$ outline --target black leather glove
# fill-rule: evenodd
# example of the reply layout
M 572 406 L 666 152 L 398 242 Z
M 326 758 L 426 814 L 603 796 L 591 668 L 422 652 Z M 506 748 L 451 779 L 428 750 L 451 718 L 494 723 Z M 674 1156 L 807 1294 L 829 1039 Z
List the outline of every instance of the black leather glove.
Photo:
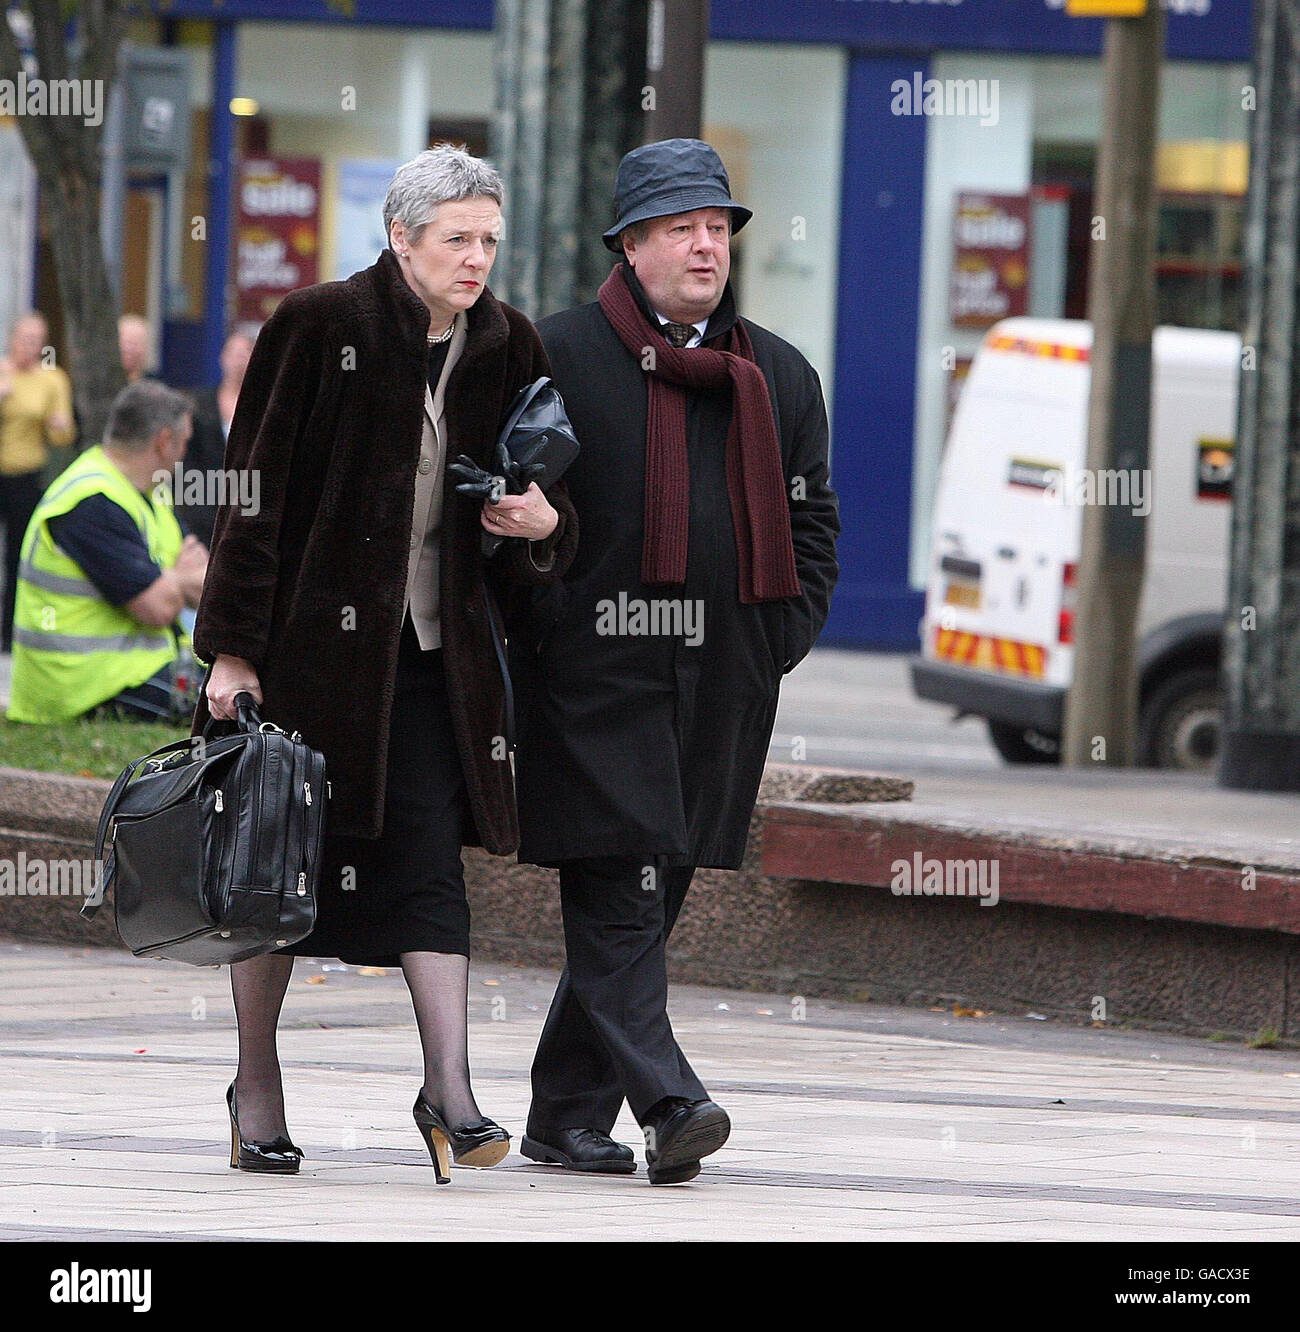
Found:
M 477 465 L 471 458 L 462 454 L 453 462 L 448 464 L 448 470 L 454 475 L 464 479 L 455 487 L 458 492 L 484 499 L 494 504 L 507 492 L 508 478 L 504 475 L 493 475 Z

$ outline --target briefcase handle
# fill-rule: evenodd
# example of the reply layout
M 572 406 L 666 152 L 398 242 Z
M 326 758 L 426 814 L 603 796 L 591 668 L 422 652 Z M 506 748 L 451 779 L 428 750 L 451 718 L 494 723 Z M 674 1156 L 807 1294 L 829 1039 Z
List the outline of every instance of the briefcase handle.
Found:
M 248 691 L 241 691 L 235 695 L 234 701 L 236 708 L 239 728 L 245 732 L 257 731 L 261 725 L 261 720 L 257 702 L 254 696 Z
M 236 719 L 217 719 L 209 714 L 204 724 L 202 734 L 205 739 L 210 739 L 218 734 L 224 737 L 238 732 L 253 733 L 263 728 L 258 705 L 254 696 L 249 691 L 240 691 L 234 698 L 237 715 Z M 225 730 L 217 730 L 225 727 L 233 727 L 235 731 Z

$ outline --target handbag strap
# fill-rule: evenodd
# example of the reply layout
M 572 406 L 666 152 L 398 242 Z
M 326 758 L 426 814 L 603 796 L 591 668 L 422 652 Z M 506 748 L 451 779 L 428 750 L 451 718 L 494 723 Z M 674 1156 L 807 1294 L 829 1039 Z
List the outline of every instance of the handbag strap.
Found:
M 505 736 L 509 750 L 514 751 L 516 747 L 513 687 L 503 643 L 497 621 L 496 606 L 485 579 L 481 586 L 494 649 L 503 683 Z
M 107 860 L 103 856 L 105 840 L 121 795 L 138 768 L 155 755 L 151 754 L 131 762 L 118 776 L 101 810 L 97 828 L 94 852 L 95 862 L 103 867 L 97 890 L 85 902 L 79 914 L 83 919 L 93 919 L 103 904 L 105 894 L 115 868 L 115 849 L 111 848 Z M 175 748 L 175 744 L 165 747 L 170 750 Z M 179 743 L 188 745 L 188 740 Z

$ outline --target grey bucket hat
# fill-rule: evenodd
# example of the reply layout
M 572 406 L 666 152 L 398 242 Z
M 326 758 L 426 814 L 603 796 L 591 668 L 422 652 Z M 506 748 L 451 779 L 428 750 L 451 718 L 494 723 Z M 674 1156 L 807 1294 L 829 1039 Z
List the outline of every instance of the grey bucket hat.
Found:
M 739 231 L 752 216 L 752 211 L 731 199 L 728 175 L 715 149 L 699 139 L 675 138 L 643 145 L 624 155 L 617 172 L 614 199 L 617 223 L 602 235 L 605 244 L 612 252 L 621 253 L 619 233 L 636 222 L 708 207 L 724 207 L 732 210 L 732 233 Z

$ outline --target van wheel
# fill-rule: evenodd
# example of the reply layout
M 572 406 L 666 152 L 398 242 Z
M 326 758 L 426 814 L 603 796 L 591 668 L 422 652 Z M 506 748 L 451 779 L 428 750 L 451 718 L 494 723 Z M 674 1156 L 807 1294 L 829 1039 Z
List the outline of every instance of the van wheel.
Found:
M 1223 701 L 1218 671 L 1209 668 L 1183 670 L 1159 684 L 1142 704 L 1140 718 L 1139 755 L 1144 766 L 1200 772 L 1209 772 L 1215 767 L 1221 740 Z
M 1016 726 L 988 719 L 986 723 L 990 739 L 1004 761 L 1011 764 L 1057 764 L 1060 759 L 1060 737 L 1048 735 L 1033 729 Z

